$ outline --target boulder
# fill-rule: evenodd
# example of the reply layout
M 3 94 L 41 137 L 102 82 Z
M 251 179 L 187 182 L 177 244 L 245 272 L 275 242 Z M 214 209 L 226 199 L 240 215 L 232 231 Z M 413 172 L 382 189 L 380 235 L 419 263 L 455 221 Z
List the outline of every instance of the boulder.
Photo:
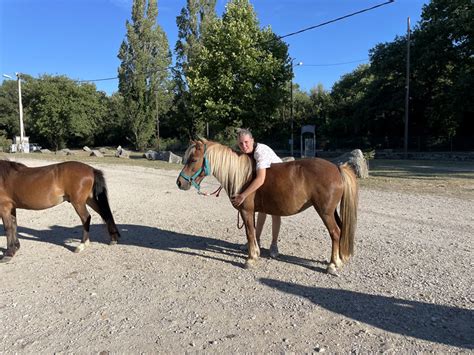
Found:
M 285 157 L 281 158 L 283 162 L 285 162 L 294 161 L 295 159 L 296 158 L 289 156 L 291 157 Z
M 108 153 L 108 149 L 103 147 L 104 148 L 100 148 L 99 151 L 100 152 L 103 154 L 107 154 Z
M 65 149 L 61 149 L 61 150 L 56 152 L 57 155 L 74 155 L 76 154 L 67 148 L 63 148 Z
M 145 153 L 145 157 L 150 160 L 158 160 L 165 161 L 169 163 L 173 163 L 180 164 L 182 163 L 182 157 L 179 156 L 175 154 L 170 151 L 161 151 L 157 152 L 152 150 L 150 150 Z
M 334 159 L 331 161 L 339 165 L 346 163 L 352 166 L 355 173 L 358 178 L 368 178 L 369 174 L 367 162 L 364 155 L 360 149 L 355 149 L 355 150 L 345 153 Z
M 92 150 L 89 155 L 89 156 L 102 157 L 103 157 L 103 154 L 98 150 Z
M 91 150 L 88 146 L 84 146 L 83 149 L 83 150 L 87 152 L 91 152 Z
M 115 153 L 115 157 L 124 158 L 129 158 L 130 156 L 130 152 L 124 149 L 119 145 Z
M 40 153 L 51 154 L 51 151 L 48 149 L 43 149 L 39 150 Z

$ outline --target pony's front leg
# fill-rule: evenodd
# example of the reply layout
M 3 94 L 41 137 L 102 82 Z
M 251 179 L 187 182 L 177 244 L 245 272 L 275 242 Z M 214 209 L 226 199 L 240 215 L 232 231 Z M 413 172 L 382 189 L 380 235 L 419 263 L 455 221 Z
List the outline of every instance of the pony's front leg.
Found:
M 241 210 L 240 212 L 245 225 L 248 244 L 248 257 L 245 264 L 245 268 L 250 268 L 255 265 L 257 260 L 260 255 L 260 249 L 258 244 L 256 240 L 256 234 L 254 220 L 254 211 Z

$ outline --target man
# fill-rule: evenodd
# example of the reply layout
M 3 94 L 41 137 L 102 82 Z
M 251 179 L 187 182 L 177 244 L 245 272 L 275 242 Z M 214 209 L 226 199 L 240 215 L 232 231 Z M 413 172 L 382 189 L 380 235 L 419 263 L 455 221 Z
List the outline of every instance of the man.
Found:
M 266 171 L 273 163 L 281 163 L 282 161 L 270 147 L 264 144 L 259 143 L 255 143 L 252 133 L 247 129 L 239 129 L 237 133 L 238 146 L 242 152 L 252 156 L 252 154 L 256 162 L 256 177 L 244 191 L 231 197 L 231 201 L 234 207 L 237 207 L 242 204 L 245 199 L 263 185 L 266 177 Z M 275 258 L 278 254 L 277 244 L 281 223 L 281 216 L 272 216 L 272 245 L 270 249 L 270 255 Z M 256 234 L 257 243 L 260 243 L 260 238 L 267 215 L 265 213 L 259 212 L 257 217 Z

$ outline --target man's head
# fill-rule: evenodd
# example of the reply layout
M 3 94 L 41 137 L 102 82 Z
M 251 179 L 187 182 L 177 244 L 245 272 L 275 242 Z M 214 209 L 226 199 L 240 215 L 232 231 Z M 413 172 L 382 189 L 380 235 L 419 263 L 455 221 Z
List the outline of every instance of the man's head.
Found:
M 246 129 L 239 129 L 237 133 L 237 137 L 238 145 L 241 151 L 247 154 L 252 153 L 254 148 L 254 139 L 250 130 Z

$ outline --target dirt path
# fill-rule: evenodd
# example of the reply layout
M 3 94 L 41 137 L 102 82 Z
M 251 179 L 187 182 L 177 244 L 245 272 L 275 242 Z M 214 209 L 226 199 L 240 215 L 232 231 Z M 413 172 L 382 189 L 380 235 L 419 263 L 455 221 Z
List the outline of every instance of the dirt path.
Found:
M 81 237 L 80 222 L 72 207 L 66 203 L 45 211 L 18 211 L 21 249 L 12 262 L 0 264 L 0 353 L 141 353 L 202 351 L 215 353 L 270 352 L 390 352 L 472 352 L 474 344 L 473 240 L 474 210 L 472 201 L 362 188 L 360 196 L 359 221 L 355 256 L 337 278 L 324 273 L 330 250 L 330 239 L 320 219 L 312 209 L 283 219 L 278 260 L 269 259 L 266 248 L 256 268 L 248 271 L 242 268 L 245 256 L 238 248 L 245 240 L 244 231 L 236 229 L 237 215 L 224 193 L 219 198 L 198 196 L 195 192 L 181 192 L 175 187 L 176 172 L 139 167 L 96 165 L 104 171 L 109 187 L 109 196 L 114 215 L 122 234 L 120 244 L 109 247 L 107 233 L 98 215 L 93 212 L 90 245 L 82 254 L 71 253 Z M 267 227 L 263 241 L 265 248 L 269 246 L 271 229 Z M 209 178 L 203 189 L 212 190 L 218 182 Z M 47 162 L 22 160 L 31 166 Z M 0 246 L 5 248 L 6 240 L 2 232 Z

